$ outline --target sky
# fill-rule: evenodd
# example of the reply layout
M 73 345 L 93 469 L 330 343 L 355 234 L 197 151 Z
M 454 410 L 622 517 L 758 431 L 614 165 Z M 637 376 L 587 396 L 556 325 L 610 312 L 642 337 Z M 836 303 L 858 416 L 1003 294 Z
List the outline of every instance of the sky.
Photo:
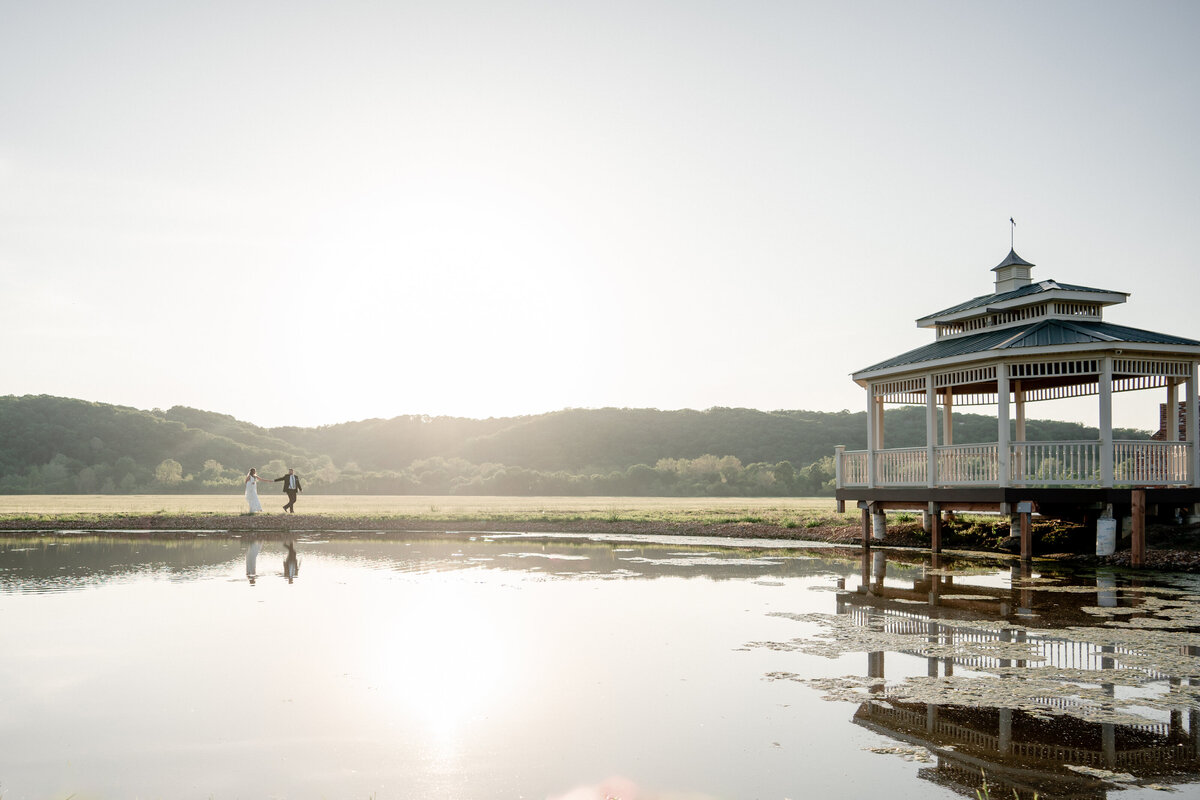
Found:
M 318 425 L 406 414 L 494 417 L 602 407 L 864 410 L 867 399 L 849 374 L 931 340 L 915 319 L 992 290 L 992 268 L 1008 254 L 1014 217 L 1016 252 L 1036 265 L 1032 276 L 1132 293 L 1106 320 L 1199 339 L 1200 172 L 1200 5 L 1188 2 L 568 2 L 83 2 L 0 2 L 0 395 L 51 394 L 143 408 L 197 407 L 264 425 Z M 1115 404 L 1116 425 L 1156 429 L 1158 392 Z M 1096 422 L 1095 399 L 1047 413 L 1032 405 L 1028 415 Z

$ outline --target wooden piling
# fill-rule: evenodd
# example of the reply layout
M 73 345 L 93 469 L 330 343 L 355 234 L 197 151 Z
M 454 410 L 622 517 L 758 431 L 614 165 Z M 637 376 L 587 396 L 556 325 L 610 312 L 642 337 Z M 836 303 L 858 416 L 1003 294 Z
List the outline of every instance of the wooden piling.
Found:
M 1020 514 L 1021 561 L 1025 562 L 1031 561 L 1032 556 L 1032 537 L 1030 521 L 1030 514 L 1026 512 Z
M 864 507 L 861 512 L 862 528 L 862 545 L 864 549 L 870 549 L 871 525 L 870 510 Z
M 940 509 L 936 503 L 930 503 L 928 515 L 931 521 L 930 535 L 931 537 L 931 551 L 936 554 L 941 552 L 942 542 L 942 522 Z
M 1132 535 L 1131 552 L 1131 566 L 1138 567 L 1143 566 L 1146 545 L 1145 538 L 1146 493 L 1144 489 L 1133 489 L 1131 494 Z

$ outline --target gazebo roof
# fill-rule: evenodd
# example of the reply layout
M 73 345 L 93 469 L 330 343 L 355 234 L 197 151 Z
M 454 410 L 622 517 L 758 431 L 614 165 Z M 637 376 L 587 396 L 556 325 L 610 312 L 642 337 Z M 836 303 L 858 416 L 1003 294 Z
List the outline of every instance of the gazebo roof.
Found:
M 941 339 L 857 371 L 855 377 L 920 363 L 990 351 L 997 352 L 1022 348 L 1095 343 L 1122 343 L 1193 347 L 1200 347 L 1200 341 L 1098 321 L 1069 321 L 1052 319 L 1032 322 L 1026 325 L 1004 327 L 975 334 Z
M 1037 265 L 1025 260 L 1015 253 L 1015 249 L 1011 249 L 1006 259 L 992 269 L 997 271 L 1010 266 L 1019 266 L 1032 267 Z
M 1007 292 L 989 294 L 976 297 L 959 304 L 925 316 L 917 320 L 918 326 L 923 327 L 928 326 L 922 324 L 935 319 L 974 309 L 983 309 L 989 306 L 1001 304 L 1008 301 L 1054 291 L 1116 295 L 1127 297 L 1128 293 L 1079 285 L 1060 283 L 1053 280 L 1045 280 L 1037 283 L 1032 283 Z

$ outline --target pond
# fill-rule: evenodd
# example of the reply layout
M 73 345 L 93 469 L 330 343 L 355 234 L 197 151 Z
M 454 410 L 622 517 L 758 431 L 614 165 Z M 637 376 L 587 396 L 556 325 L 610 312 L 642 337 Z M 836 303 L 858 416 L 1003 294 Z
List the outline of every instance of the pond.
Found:
M 985 776 L 993 797 L 1161 797 L 1163 790 L 1200 793 L 1200 584 L 1195 577 L 1022 569 L 1006 563 L 751 541 L 639 537 L 487 535 L 349 536 L 315 534 L 288 542 L 230 535 L 0 537 L 0 798 L 250 797 L 443 798 L 974 798 Z

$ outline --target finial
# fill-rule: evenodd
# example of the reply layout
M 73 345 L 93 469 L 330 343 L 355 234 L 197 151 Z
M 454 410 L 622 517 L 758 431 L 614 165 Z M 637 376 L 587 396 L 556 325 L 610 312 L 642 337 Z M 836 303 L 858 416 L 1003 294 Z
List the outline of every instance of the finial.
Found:
M 1015 220 L 1010 215 L 1010 222 L 1011 226 L 1010 233 L 1010 250 L 1013 250 L 1015 253 Z

